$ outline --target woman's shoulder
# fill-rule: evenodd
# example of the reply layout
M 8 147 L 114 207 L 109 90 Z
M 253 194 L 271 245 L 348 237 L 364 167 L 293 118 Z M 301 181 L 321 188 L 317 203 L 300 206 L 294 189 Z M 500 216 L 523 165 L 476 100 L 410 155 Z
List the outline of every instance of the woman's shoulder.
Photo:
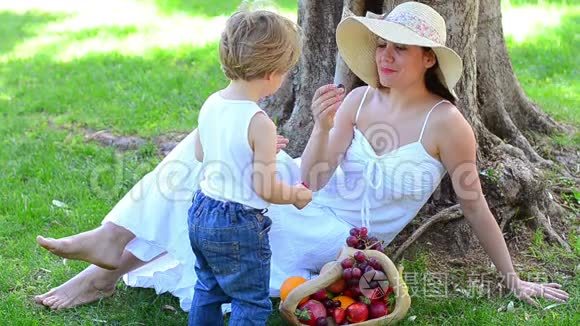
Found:
M 473 130 L 471 125 L 458 108 L 453 104 L 447 101 L 439 104 L 439 107 L 434 109 L 430 118 L 429 124 L 431 124 L 438 137 L 438 139 L 450 141 L 451 140 L 467 139 L 473 136 Z
M 355 96 L 357 96 L 362 97 L 364 94 L 370 87 L 366 85 L 362 85 L 364 86 L 360 86 L 355 88 L 350 92 Z
M 355 115 L 357 110 L 360 105 L 364 95 L 368 87 L 369 86 L 360 86 L 352 90 L 346 95 L 340 108 L 338 114 L 345 117 L 354 124 Z
M 433 108 L 430 118 L 430 124 L 435 124 L 439 127 L 447 127 L 455 125 L 459 123 L 467 123 L 467 121 L 457 106 L 450 102 L 444 99 L 440 98 L 436 98 L 433 100 L 436 104 Z
M 360 102 L 361 102 L 364 95 L 370 87 L 366 86 L 360 86 L 355 88 L 349 92 L 346 96 L 344 100 L 345 103 L 356 104 L 357 107 Z

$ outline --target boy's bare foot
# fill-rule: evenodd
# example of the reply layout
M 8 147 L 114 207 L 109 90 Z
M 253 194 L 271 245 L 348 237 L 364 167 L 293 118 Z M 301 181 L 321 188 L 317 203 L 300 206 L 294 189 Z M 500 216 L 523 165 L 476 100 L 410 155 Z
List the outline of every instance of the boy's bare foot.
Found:
M 111 270 L 118 268 L 125 246 L 134 236 L 132 233 L 121 227 L 108 223 L 96 229 L 61 239 L 45 238 L 39 235 L 36 240 L 39 245 L 56 255 L 65 258 L 85 261 L 103 268 Z
M 96 301 L 111 296 L 114 292 L 116 283 L 119 279 L 117 274 L 100 268 L 96 266 L 92 265 L 65 283 L 56 288 L 52 289 L 47 293 L 34 297 L 35 302 L 54 310 L 70 308 Z

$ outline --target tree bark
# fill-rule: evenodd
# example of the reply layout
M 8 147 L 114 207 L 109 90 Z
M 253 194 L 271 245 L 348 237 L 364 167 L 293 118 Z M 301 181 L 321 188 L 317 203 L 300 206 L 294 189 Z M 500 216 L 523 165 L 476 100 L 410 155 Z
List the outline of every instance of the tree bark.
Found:
M 292 156 L 299 156 L 306 145 L 313 123 L 310 111 L 310 104 L 315 91 L 319 87 L 325 84 L 332 83 L 335 70 L 337 48 L 335 40 L 335 29 L 342 17 L 342 2 L 333 0 L 318 0 L 316 1 L 299 1 L 298 24 L 302 27 L 303 45 L 303 51 L 297 67 L 293 71 L 292 75 L 281 88 L 281 94 L 268 99 L 263 105 L 267 110 L 271 110 L 273 118 L 284 122 L 279 127 L 279 131 L 291 140 L 286 150 Z
M 477 93 L 482 119 L 489 130 L 506 142 L 523 150 L 527 158 L 534 162 L 546 163 L 544 159 L 537 154 L 525 134 L 534 131 L 547 134 L 560 130 L 559 126 L 550 118 L 539 110 L 537 106 L 527 99 L 514 74 L 507 50 L 503 35 L 500 0 L 486 0 L 484 5 L 480 6 L 478 23 L 477 54 L 477 69 L 479 73 L 477 83 Z
M 526 97 L 514 74 L 505 43 L 502 29 L 500 0 L 428 0 L 420 1 L 433 7 L 447 20 L 447 45 L 460 55 L 464 63 L 463 74 L 456 88 L 459 99 L 457 107 L 472 126 L 478 142 L 477 162 L 482 172 L 481 178 L 487 200 L 502 229 L 516 216 L 520 218 L 533 218 L 536 226 L 544 230 L 548 238 L 569 249 L 568 244 L 548 222 L 560 218 L 563 211 L 549 196 L 544 176 L 540 168 L 550 166 L 551 162 L 538 154 L 531 139 L 532 134 L 546 135 L 564 130 Z M 280 131 L 290 139 L 289 153 L 294 157 L 300 155 L 308 140 L 312 127 L 310 104 L 315 90 L 320 86 L 332 82 L 343 83 L 348 91 L 361 84 L 344 63 L 338 54 L 335 41 L 335 29 L 342 16 L 350 14 L 363 15 L 369 10 L 376 13 L 389 12 L 404 0 L 369 0 L 321 1 L 305 1 L 299 3 L 299 23 L 304 33 L 304 50 L 299 64 L 278 95 L 263 104 L 281 120 Z M 448 176 L 419 215 L 429 216 L 457 202 Z M 468 228 L 460 227 L 456 221 L 449 223 L 444 232 L 450 233 L 448 238 L 475 239 Z M 417 227 L 410 225 L 401 234 L 408 234 Z M 426 228 L 420 228 L 422 234 Z

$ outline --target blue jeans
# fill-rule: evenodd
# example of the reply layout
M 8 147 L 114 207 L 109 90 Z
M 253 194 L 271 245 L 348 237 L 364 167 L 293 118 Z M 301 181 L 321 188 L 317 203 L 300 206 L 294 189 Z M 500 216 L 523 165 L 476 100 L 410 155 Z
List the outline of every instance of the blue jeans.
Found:
M 196 257 L 195 271 L 198 278 L 195 288 L 189 319 L 189 326 L 224 326 L 221 304 L 232 302 L 232 311 L 228 325 L 264 325 L 272 311 L 272 304 L 269 297 L 270 263 L 271 253 L 268 234 L 272 222 L 261 210 L 250 208 L 239 203 L 218 201 L 204 195 L 201 191 L 197 191 L 188 214 L 189 236 L 192 249 Z

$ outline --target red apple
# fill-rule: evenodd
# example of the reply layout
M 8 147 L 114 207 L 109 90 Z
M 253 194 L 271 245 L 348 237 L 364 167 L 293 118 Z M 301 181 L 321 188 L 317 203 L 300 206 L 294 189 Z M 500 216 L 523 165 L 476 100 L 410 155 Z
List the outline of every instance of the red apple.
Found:
M 345 322 L 346 318 L 346 312 L 344 309 L 340 308 L 336 308 L 333 313 L 333 318 L 336 324 L 339 325 L 340 325 Z
M 369 318 L 372 319 L 377 318 L 388 315 L 388 308 L 385 302 L 375 301 L 370 304 L 369 309 Z
M 368 319 L 369 312 L 367 307 L 368 306 L 362 303 L 359 302 L 351 304 L 346 310 L 348 322 L 355 323 L 365 321 Z
M 307 325 L 314 326 L 317 324 L 317 320 L 321 317 L 327 317 L 326 309 L 323 304 L 316 300 L 310 299 L 304 304 L 299 307 L 295 313 L 300 321 L 301 322 Z

